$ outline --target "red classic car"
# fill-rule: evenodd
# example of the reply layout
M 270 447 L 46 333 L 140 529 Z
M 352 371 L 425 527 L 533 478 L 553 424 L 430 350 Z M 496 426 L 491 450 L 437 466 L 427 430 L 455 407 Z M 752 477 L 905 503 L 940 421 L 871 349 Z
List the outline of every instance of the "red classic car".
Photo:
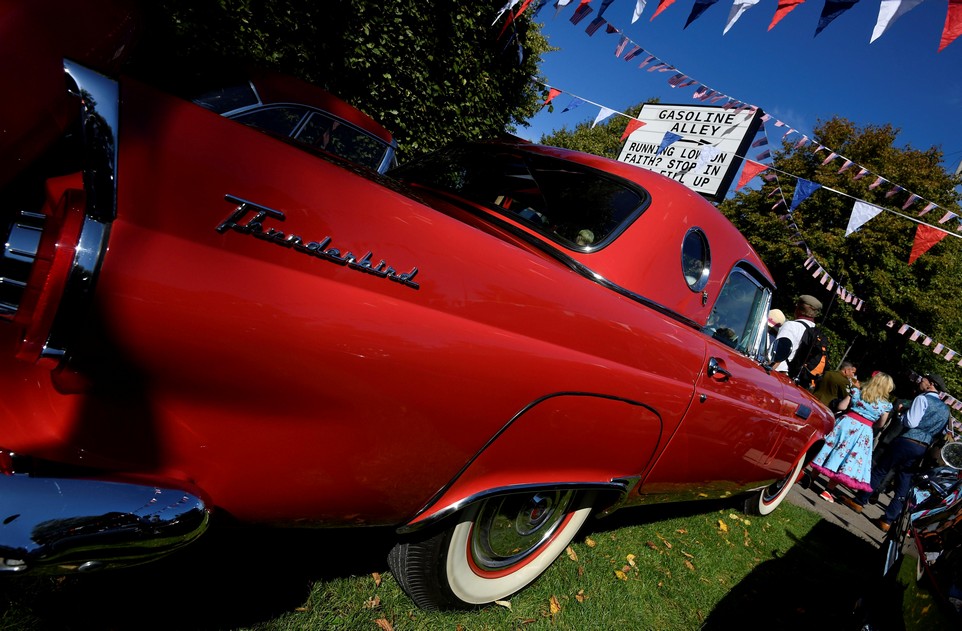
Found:
M 404 590 L 422 607 L 459 607 L 503 599 L 535 579 L 560 553 L 591 514 L 605 515 L 625 505 L 723 496 L 753 490 L 748 508 L 766 514 L 781 502 L 834 419 L 825 407 L 771 369 L 765 326 L 774 282 L 750 245 L 712 205 L 675 182 L 636 167 L 586 154 L 516 141 L 456 145 L 379 175 L 383 161 L 365 166 L 302 139 L 268 133 L 112 72 L 108 64 L 129 37 L 121 28 L 101 35 L 96 48 L 63 44 L 70 39 L 32 40 L 26 2 L 2 4 L 0 35 L 14 34 L 32 52 L 21 67 L 0 69 L 0 80 L 20 97 L 0 104 L 0 216 L 5 238 L 0 270 L 0 570 L 11 573 L 86 571 L 142 562 L 179 548 L 204 532 L 214 511 L 244 522 L 311 527 L 393 525 L 399 536 L 388 563 Z M 380 128 L 337 114 L 382 140 Z

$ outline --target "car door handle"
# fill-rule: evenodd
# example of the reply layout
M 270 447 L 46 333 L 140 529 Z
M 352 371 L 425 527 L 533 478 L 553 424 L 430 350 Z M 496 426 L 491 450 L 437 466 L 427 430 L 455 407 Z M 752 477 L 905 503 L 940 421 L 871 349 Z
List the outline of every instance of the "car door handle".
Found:
M 731 377 L 731 373 L 723 368 L 722 368 L 718 359 L 713 357 L 709 360 L 707 372 L 708 376 L 713 380 L 719 382 L 727 382 Z

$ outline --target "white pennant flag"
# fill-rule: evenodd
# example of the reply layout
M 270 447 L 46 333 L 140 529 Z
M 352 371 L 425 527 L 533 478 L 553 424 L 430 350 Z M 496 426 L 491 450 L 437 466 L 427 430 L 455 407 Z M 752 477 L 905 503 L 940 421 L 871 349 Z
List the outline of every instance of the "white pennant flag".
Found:
M 729 14 L 727 22 L 722 35 L 727 34 L 728 31 L 746 10 L 750 8 L 759 2 L 759 0 L 733 0 L 733 4 Z
M 863 225 L 883 211 L 883 208 L 863 201 L 856 201 L 851 214 L 845 236 L 847 236 L 856 231 Z
M 707 145 L 702 147 L 699 153 L 696 164 L 695 169 L 696 174 L 702 172 L 702 169 L 710 163 L 719 153 L 719 149 L 715 146 Z
M 596 126 L 600 122 L 604 120 L 610 116 L 615 113 L 615 110 L 602 106 L 592 125 L 592 127 Z
M 635 23 L 640 17 L 646 5 L 646 0 L 637 0 L 636 6 L 634 10 L 632 19 L 632 23 Z
M 922 0 L 881 0 L 878 18 L 871 37 L 870 43 L 875 41 L 879 37 L 900 17 L 922 2 Z

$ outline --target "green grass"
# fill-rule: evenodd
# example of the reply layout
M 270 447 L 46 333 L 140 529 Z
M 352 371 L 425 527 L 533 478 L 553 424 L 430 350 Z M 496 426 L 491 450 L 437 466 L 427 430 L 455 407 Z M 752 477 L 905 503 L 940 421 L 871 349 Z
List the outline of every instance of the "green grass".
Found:
M 290 631 L 308 629 L 484 630 L 693 629 L 854 629 L 851 612 L 859 599 L 868 596 L 874 612 L 889 623 L 904 616 L 907 629 L 949 629 L 931 595 L 914 586 L 914 563 L 906 563 L 899 585 L 881 586 L 876 578 L 879 560 L 874 546 L 798 507 L 786 504 L 767 518 L 747 516 L 729 506 L 703 503 L 676 507 L 623 511 L 607 519 L 594 521 L 542 577 L 503 606 L 495 605 L 474 611 L 430 613 L 417 609 L 400 590 L 383 562 L 390 544 L 390 533 L 377 530 L 348 530 L 332 532 L 272 530 L 214 530 L 192 549 L 150 565 L 94 575 L 52 579 L 0 579 L 0 628 L 13 631 L 55 629 L 238 629 Z

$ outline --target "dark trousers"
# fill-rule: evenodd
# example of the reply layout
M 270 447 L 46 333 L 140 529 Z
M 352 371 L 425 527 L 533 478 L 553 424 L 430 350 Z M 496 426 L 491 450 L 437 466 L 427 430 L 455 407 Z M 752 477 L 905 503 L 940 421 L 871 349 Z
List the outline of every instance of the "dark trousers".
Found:
M 872 470 L 871 481 L 873 492 L 880 492 L 880 486 L 890 471 L 895 471 L 895 487 L 894 496 L 887 508 L 882 518 L 887 522 L 892 523 L 898 518 L 906 501 L 907 496 L 915 470 L 927 451 L 927 447 L 919 443 L 900 436 L 894 440 Z M 870 499 L 870 493 L 866 491 L 860 491 L 854 496 L 857 502 L 864 505 Z

